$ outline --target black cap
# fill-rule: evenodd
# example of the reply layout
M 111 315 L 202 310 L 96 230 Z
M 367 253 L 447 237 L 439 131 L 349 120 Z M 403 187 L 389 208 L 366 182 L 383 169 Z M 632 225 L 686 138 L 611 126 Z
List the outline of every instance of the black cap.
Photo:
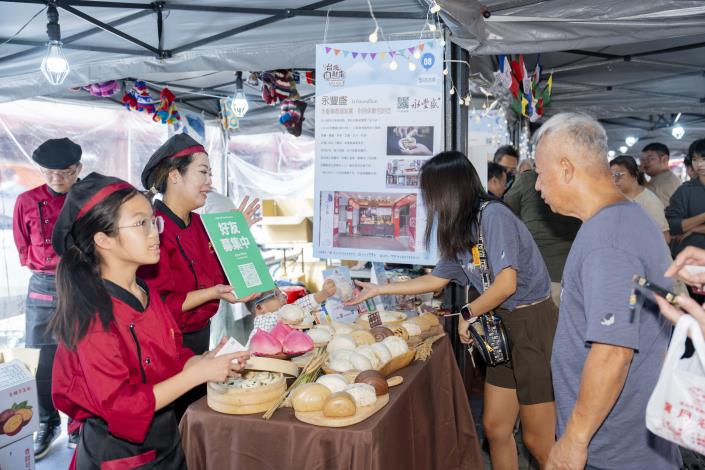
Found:
M 155 184 L 153 173 L 155 169 L 162 160 L 173 158 L 184 157 L 196 153 L 206 153 L 205 148 L 194 139 L 187 134 L 181 133 L 173 136 L 166 141 L 162 146 L 158 148 L 150 158 L 142 172 L 141 177 L 141 181 L 145 189 L 149 190 Z
M 82 151 L 81 146 L 66 138 L 59 139 L 50 139 L 41 144 L 32 154 L 32 159 L 42 167 L 49 169 L 64 169 L 72 165 L 80 162 Z
M 93 172 L 74 184 L 68 193 L 61 211 L 57 219 L 52 235 L 52 244 L 56 253 L 60 256 L 75 243 L 71 231 L 74 223 L 86 214 L 100 202 L 113 193 L 122 189 L 135 189 L 132 185 L 118 178 L 106 176 Z

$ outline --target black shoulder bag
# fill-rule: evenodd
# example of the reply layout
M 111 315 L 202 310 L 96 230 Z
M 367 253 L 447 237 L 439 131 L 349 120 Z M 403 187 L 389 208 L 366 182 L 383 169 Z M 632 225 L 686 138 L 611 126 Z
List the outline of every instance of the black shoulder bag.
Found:
M 488 366 L 497 366 L 510 360 L 510 348 L 507 333 L 501 318 L 492 311 L 483 314 L 470 320 L 469 331 L 474 342 L 470 349 L 471 355 L 473 347 L 477 349 Z M 481 205 L 478 226 L 478 242 L 476 246 L 480 261 L 480 269 L 484 293 L 490 286 L 490 268 L 485 247 L 484 238 L 482 234 L 481 220 L 483 211 L 490 202 L 486 201 Z

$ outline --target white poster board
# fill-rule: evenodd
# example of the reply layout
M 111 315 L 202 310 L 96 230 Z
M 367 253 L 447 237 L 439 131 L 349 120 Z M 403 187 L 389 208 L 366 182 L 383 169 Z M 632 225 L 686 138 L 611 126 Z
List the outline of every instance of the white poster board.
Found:
M 434 239 L 429 250 L 422 240 L 426 224 L 425 211 L 419 192 L 419 173 L 424 162 L 443 150 L 443 61 L 442 48 L 438 40 L 372 42 L 317 45 L 316 94 L 316 129 L 314 255 L 323 258 L 351 259 L 410 264 L 434 265 L 438 258 Z

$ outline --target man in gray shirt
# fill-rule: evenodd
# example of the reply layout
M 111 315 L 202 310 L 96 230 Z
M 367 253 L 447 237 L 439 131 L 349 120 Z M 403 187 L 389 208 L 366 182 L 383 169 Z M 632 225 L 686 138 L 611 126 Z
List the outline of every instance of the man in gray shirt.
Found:
M 665 208 L 669 205 L 669 200 L 681 183 L 677 176 L 670 171 L 669 164 L 670 152 L 667 146 L 661 143 L 655 142 L 645 146 L 642 150 L 640 159 L 640 163 L 644 172 L 650 177 L 647 187 L 658 196 Z
M 581 219 L 583 223 L 572 246 L 563 274 L 562 300 L 552 354 L 552 373 L 558 420 L 557 433 L 559 439 L 552 449 L 546 469 L 602 469 L 677 469 L 682 464 L 678 447 L 650 433 L 645 427 L 645 410 L 648 399 L 657 381 L 669 339 L 670 329 L 649 294 L 635 291 L 631 276 L 639 274 L 665 286 L 669 285 L 663 275 L 670 262 L 660 229 L 641 207 L 625 198 L 614 185 L 607 161 L 607 138 L 603 127 L 589 116 L 579 113 L 561 113 L 548 120 L 536 134 L 537 188 L 553 211 Z

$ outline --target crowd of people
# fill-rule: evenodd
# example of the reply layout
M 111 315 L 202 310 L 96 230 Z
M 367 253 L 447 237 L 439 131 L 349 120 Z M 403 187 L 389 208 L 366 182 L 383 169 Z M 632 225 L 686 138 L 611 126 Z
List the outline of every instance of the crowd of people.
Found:
M 647 431 L 644 418 L 646 404 L 656 382 L 674 321 L 688 313 L 705 326 L 702 291 L 705 275 L 688 272 L 685 265 L 705 265 L 705 139 L 692 142 L 685 162 L 692 179 L 682 184 L 669 168 L 669 149 L 661 144 L 647 144 L 638 159 L 625 154 L 607 162 L 607 135 L 599 122 L 581 113 L 562 113 L 546 121 L 534 135 L 535 159 L 521 161 L 514 147 L 501 147 L 488 165 L 487 190 L 465 154 L 446 150 L 427 161 L 421 170 L 420 189 L 429 222 L 424 236 L 427 246 L 435 236 L 441 259 L 430 274 L 397 284 L 378 285 L 361 282 L 354 304 L 382 294 L 417 294 L 439 291 L 451 282 L 476 289 L 479 295 L 459 310 L 458 334 L 462 342 L 475 347 L 469 328 L 480 317 L 492 311 L 507 329 L 512 360 L 487 368 L 482 421 L 494 469 L 518 468 L 514 429 L 520 420 L 523 442 L 543 469 L 607 469 L 680 468 L 679 448 Z M 177 424 L 188 405 L 203 395 L 206 381 L 221 381 L 240 372 L 248 355 L 242 352 L 215 357 L 220 345 L 209 352 L 210 322 L 222 302 L 263 306 L 265 299 L 234 297 L 196 211 L 205 205 L 211 186 L 210 163 L 205 149 L 186 134 L 175 135 L 155 151 L 141 174 L 146 195 L 125 181 L 93 172 L 81 179 L 81 147 L 67 139 L 49 140 L 32 154 L 47 183 L 20 195 L 14 210 L 14 233 L 22 264 L 32 270 L 27 303 L 27 345 L 41 349 L 37 380 L 41 424 L 35 440 L 35 456 L 43 458 L 59 432 L 59 409 L 71 418 L 71 442 L 77 445 L 75 468 L 150 464 L 171 468 L 185 468 Z M 674 305 L 635 288 L 632 278 L 636 273 L 666 287 L 678 279 L 688 284 Z M 256 201 L 239 207 L 251 225 L 258 221 Z

